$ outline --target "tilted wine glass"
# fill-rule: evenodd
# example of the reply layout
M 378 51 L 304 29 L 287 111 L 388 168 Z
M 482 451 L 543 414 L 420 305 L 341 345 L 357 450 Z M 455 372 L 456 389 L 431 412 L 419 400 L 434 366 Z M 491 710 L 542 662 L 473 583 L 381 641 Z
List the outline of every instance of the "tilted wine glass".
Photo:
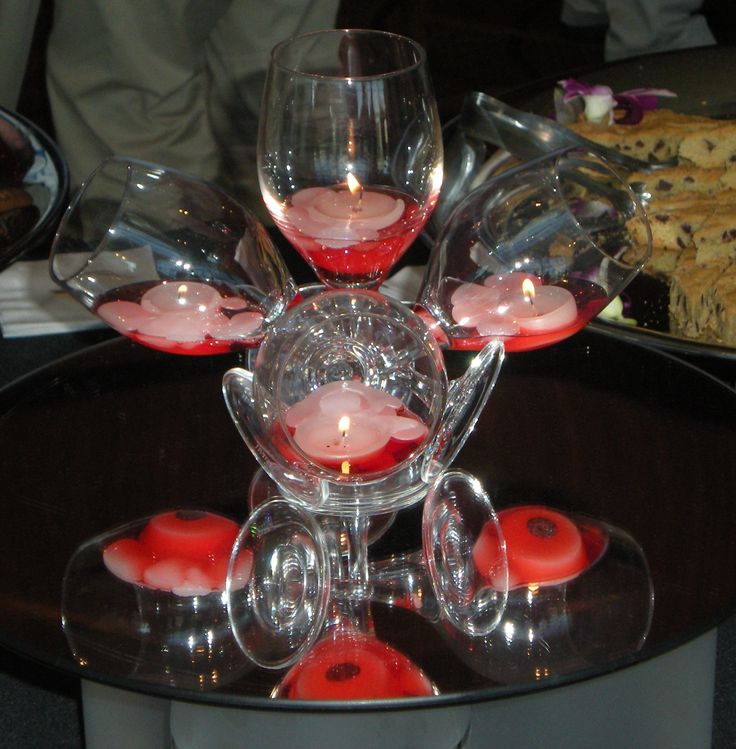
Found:
M 646 214 L 632 189 L 599 155 L 577 151 L 554 153 L 502 173 L 469 194 L 450 215 L 433 248 L 419 299 L 419 311 L 433 319 L 439 326 L 437 333 L 451 349 L 479 350 L 490 340 L 501 340 L 508 352 L 528 350 L 553 344 L 574 334 L 610 303 L 640 271 L 651 253 L 651 234 Z
M 381 31 L 359 30 L 329 30 L 304 35 L 281 42 L 273 52 L 263 99 L 258 142 L 258 172 L 264 203 L 279 228 L 327 286 L 376 288 L 421 231 L 437 201 L 442 178 L 442 133 L 423 48 L 411 39 Z
M 265 325 L 284 311 L 296 294 L 295 284 L 263 226 L 243 207 L 215 185 L 167 167 L 114 156 L 100 164 L 81 187 L 65 213 L 53 243 L 50 259 L 50 273 L 58 284 L 115 330 L 146 346 L 172 353 L 194 355 L 217 354 L 258 346 Z

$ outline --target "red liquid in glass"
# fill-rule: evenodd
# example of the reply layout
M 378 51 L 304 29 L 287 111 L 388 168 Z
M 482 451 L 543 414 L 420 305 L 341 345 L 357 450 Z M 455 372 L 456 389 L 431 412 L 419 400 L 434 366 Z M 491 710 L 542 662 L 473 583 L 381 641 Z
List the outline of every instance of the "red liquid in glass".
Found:
M 419 667 L 403 654 L 369 635 L 348 633 L 322 640 L 294 667 L 289 671 L 279 686 L 274 696 L 289 699 L 316 700 L 355 700 L 426 696 L 434 694 L 433 684 Z
M 352 462 L 348 466 L 344 466 L 342 461 L 333 463 L 319 462 L 322 467 L 333 470 L 344 475 L 362 475 L 380 472 L 393 468 L 412 455 L 425 439 L 423 437 L 416 440 L 397 440 L 391 437 L 383 448 L 367 458 Z M 286 434 L 279 424 L 276 424 L 271 433 L 271 442 L 290 463 L 300 465 L 306 465 L 307 461 L 300 451 Z M 417 417 L 405 408 L 399 415 L 420 421 Z
M 240 351 L 257 346 L 262 336 L 260 330 L 252 336 L 243 338 L 219 337 L 203 334 L 200 340 L 192 341 L 182 341 L 172 340 L 162 335 L 147 335 L 136 330 L 131 330 L 126 327 L 116 325 L 106 320 L 114 329 L 138 343 L 148 347 L 169 353 L 196 356 L 228 353 Z M 96 313 L 102 305 L 112 302 L 124 302 L 139 303 L 145 293 L 160 282 L 148 281 L 129 285 L 112 290 L 101 297 L 92 310 Z M 264 315 L 258 304 L 240 292 L 235 293 L 220 285 L 210 284 L 226 299 L 242 299 L 246 305 L 238 309 L 223 309 L 218 312 L 225 319 L 231 319 L 243 312 L 256 312 Z
M 572 325 L 562 328 L 538 334 L 519 334 L 511 336 L 497 336 L 503 342 L 506 352 L 515 352 L 531 350 L 548 346 L 559 342 L 571 336 L 580 330 L 608 304 L 608 297 L 601 287 L 591 282 L 572 279 L 561 285 L 574 295 L 577 307 L 577 318 Z M 450 349 L 476 351 L 482 349 L 493 337 L 470 336 L 464 337 L 450 337 Z
M 404 202 L 404 212 L 398 220 L 389 226 L 377 230 L 378 237 L 374 239 L 357 240 L 353 243 L 343 247 L 330 247 L 327 237 L 323 242 L 300 231 L 288 220 L 288 210 L 281 215 L 274 215 L 274 219 L 280 230 L 304 258 L 313 267 L 324 282 L 334 286 L 367 285 L 377 283 L 385 277 L 422 230 L 432 212 L 436 198 L 423 208 L 414 200 L 399 190 L 371 187 L 372 192 L 380 191 Z

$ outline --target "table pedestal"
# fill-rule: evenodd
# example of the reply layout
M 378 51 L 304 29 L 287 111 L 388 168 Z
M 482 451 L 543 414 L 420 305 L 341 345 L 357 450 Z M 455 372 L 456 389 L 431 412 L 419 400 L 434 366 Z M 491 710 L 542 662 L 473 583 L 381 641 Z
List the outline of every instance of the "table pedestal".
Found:
M 483 749 L 489 746 L 505 746 L 517 749 L 591 749 L 619 749 L 623 747 L 666 747 L 670 749 L 688 749 L 711 746 L 717 631 L 713 629 L 701 637 L 663 655 L 602 677 L 521 697 L 479 704 L 473 708 L 471 731 L 467 749 Z
M 164 700 L 84 681 L 82 691 L 87 749 L 206 749 L 292 748 L 296 741 L 301 749 L 321 749 L 329 745 L 346 745 L 369 749 L 482 749 L 492 744 L 519 748 L 616 749 L 621 746 L 666 746 L 670 749 L 710 746 L 711 738 L 717 631 L 713 630 L 699 638 L 661 656 L 599 678 L 523 696 L 483 703 L 409 711 L 353 712 L 322 714 L 280 710 L 248 710 Z
M 171 745 L 169 723 L 170 701 L 165 699 L 111 687 L 88 680 L 82 680 L 82 699 L 85 745 L 87 749 L 170 749 Z

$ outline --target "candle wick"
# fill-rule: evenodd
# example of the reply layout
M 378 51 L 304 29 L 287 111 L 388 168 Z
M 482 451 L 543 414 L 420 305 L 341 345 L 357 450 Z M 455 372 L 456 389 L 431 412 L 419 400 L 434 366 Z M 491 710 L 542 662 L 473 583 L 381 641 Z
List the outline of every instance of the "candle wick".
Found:
M 338 430 L 342 438 L 342 442 L 343 448 L 347 447 L 347 438 L 350 427 L 350 420 L 348 416 L 343 416 L 340 420 L 338 424 Z
M 358 213 L 362 211 L 363 189 L 364 188 L 360 187 L 357 194 L 358 195 L 357 202 L 352 208 L 352 213 Z

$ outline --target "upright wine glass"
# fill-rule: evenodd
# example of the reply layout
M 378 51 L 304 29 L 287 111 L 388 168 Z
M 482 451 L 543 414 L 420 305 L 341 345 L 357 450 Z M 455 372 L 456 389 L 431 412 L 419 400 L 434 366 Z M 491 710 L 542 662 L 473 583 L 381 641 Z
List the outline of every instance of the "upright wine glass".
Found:
M 441 184 L 443 158 L 441 125 L 422 47 L 410 39 L 385 32 L 365 30 L 328 30 L 288 39 L 274 48 L 264 94 L 258 144 L 259 181 L 266 207 L 279 228 L 327 287 L 376 288 L 424 227 L 437 201 Z
M 52 246 L 49 271 L 58 284 L 115 330 L 148 347 L 179 354 L 202 355 L 239 351 L 259 345 L 265 325 L 281 314 L 296 295 L 296 286 L 265 229 L 253 215 L 215 185 L 167 167 L 114 156 L 98 166 L 81 187 L 65 213 Z

